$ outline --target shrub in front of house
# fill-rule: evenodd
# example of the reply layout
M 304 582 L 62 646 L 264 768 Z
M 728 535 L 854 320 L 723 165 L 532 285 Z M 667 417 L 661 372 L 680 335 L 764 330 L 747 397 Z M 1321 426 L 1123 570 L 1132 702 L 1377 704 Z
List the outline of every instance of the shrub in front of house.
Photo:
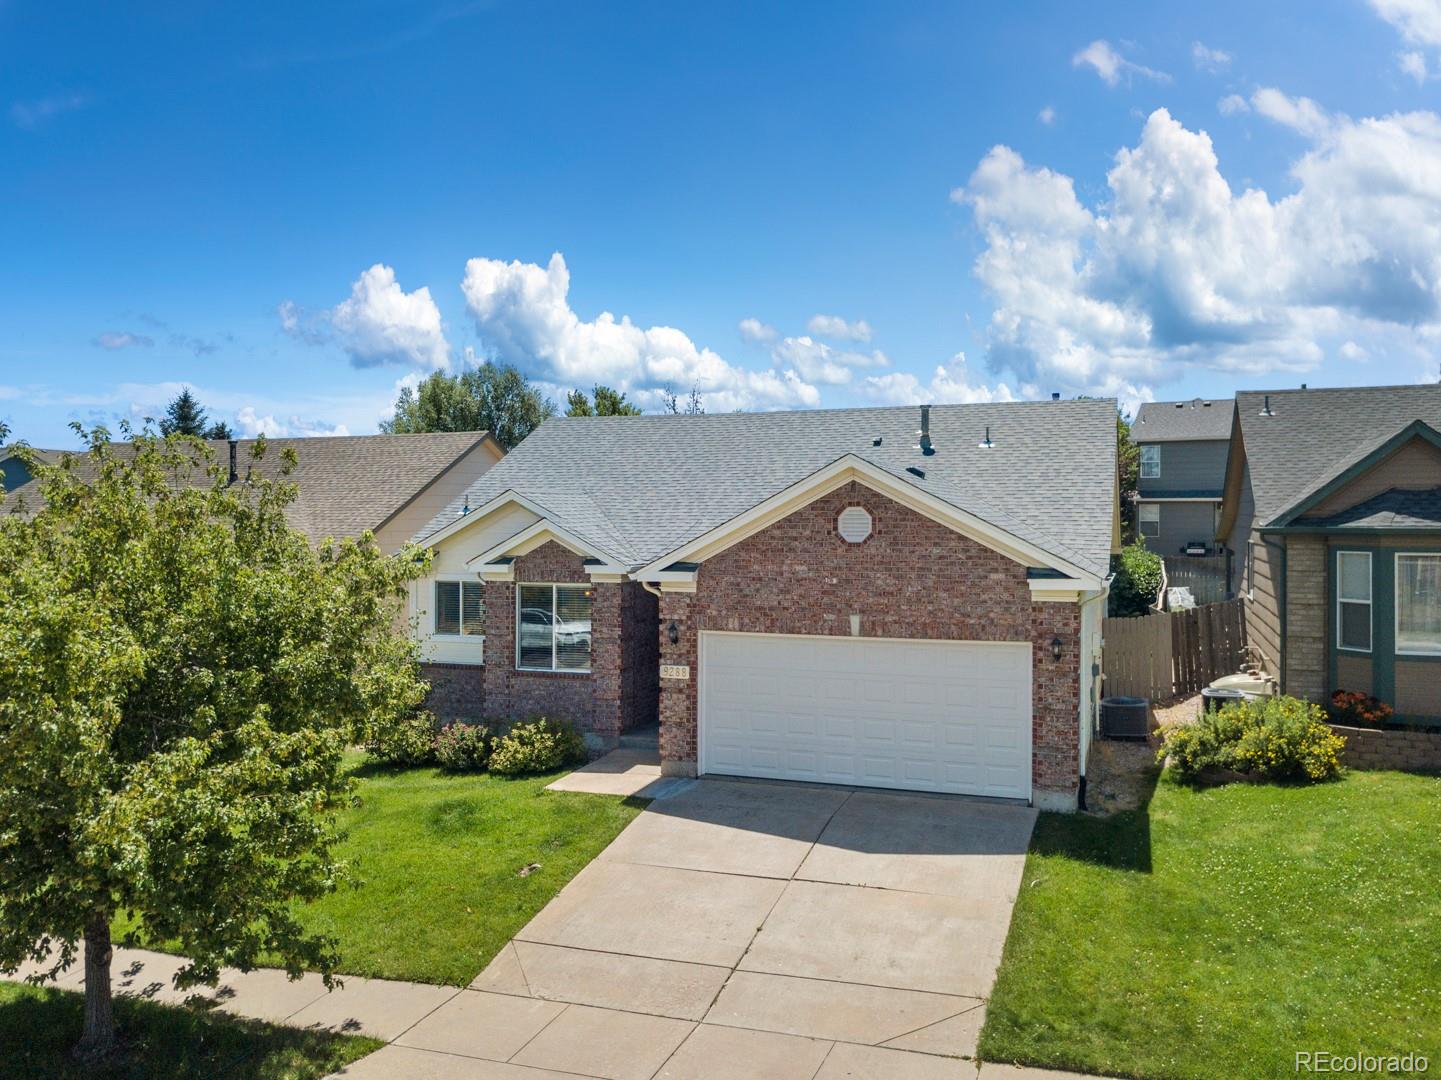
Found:
M 1160 556 L 1146 548 L 1142 542 L 1136 542 L 1126 547 L 1112 560 L 1113 578 L 1108 605 L 1108 615 L 1123 617 L 1146 615 L 1158 598 L 1163 576 L 1163 562 Z
M 380 763 L 401 766 L 415 766 L 435 763 L 436 735 L 433 720 L 429 713 L 422 712 L 406 718 L 384 729 L 371 732 L 365 746 L 366 753 L 371 759 Z
M 1332 696 L 1327 711 L 1332 723 L 1349 726 L 1383 728 L 1391 719 L 1394 714 L 1393 708 L 1375 697 L 1355 691 L 1337 690 Z
M 1227 770 L 1266 780 L 1320 781 L 1334 778 L 1341 772 L 1340 753 L 1346 741 L 1328 728 L 1324 711 L 1318 706 L 1293 697 L 1278 697 L 1236 702 L 1204 714 L 1197 723 L 1168 728 L 1158 758 L 1169 761 L 1173 773 L 1183 780 L 1195 780 L 1209 770 Z
M 481 771 L 487 768 L 494 740 L 488 727 L 464 723 L 451 723 L 442 728 L 435 738 L 435 757 L 441 768 L 454 772 Z
M 516 776 L 549 771 L 583 762 L 587 756 L 582 735 L 571 722 L 544 717 L 539 717 L 513 726 L 509 732 L 495 742 L 489 765 L 491 771 L 500 775 Z

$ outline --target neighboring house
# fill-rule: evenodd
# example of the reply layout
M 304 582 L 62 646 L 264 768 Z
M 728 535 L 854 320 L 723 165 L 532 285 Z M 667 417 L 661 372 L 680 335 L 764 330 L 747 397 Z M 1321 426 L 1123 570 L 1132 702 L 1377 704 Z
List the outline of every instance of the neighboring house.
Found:
M 1394 707 L 1400 720 L 1441 722 L 1441 423 L 1441 385 L 1404 386 L 1238 393 L 1220 535 L 1238 556 L 1239 586 L 1247 600 L 1247 636 L 1284 692 L 1322 703 L 1337 689 L 1371 693 Z
M 1131 429 L 1132 439 L 1141 450 L 1137 505 L 1137 529 L 1147 548 L 1169 559 L 1192 554 L 1214 554 L 1234 408 L 1233 401 L 1195 399 L 1188 401 L 1142 403 Z
M 547 421 L 416 535 L 435 555 L 432 579 L 415 584 L 412 600 L 437 712 L 449 717 L 554 715 L 575 720 L 600 745 L 659 719 L 663 769 L 674 776 L 713 773 L 996 796 L 1074 809 L 1091 733 L 1109 558 L 1118 545 L 1114 401 L 1071 401 L 725 415 L 558 418 Z
M 234 477 L 254 466 L 260 474 L 279 477 L 285 449 L 294 449 L 298 461 L 289 479 L 297 484 L 297 496 L 286 512 L 291 525 L 315 541 L 355 537 L 370 529 L 382 550 L 396 552 L 433 516 L 464 491 L 505 454 L 502 448 L 485 432 L 450 433 L 267 439 L 264 457 L 255 463 L 250 456 L 256 440 L 213 440 L 208 444 L 218 463 Z M 39 488 L 27 474 L 25 483 L 8 492 L 7 510 L 35 504 Z M 45 449 L 36 453 L 54 462 L 65 452 Z M 79 469 L 87 468 L 83 453 L 75 451 Z M 129 443 L 114 443 L 116 453 L 126 453 Z M 18 459 L 10 458 L 3 466 L 7 474 Z M 196 477 L 197 485 L 209 482 L 202 476 Z

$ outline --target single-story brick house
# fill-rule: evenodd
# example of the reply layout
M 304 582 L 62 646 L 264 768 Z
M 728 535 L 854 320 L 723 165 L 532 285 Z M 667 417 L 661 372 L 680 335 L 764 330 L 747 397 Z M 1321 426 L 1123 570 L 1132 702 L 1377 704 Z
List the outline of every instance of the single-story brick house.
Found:
M 996 796 L 1065 809 L 1076 807 L 1094 713 L 1109 559 L 1119 540 L 1114 401 L 1048 401 L 758 414 L 561 418 L 546 421 L 415 536 L 434 553 L 432 575 L 412 588 L 411 610 L 438 714 L 453 718 L 517 718 L 541 712 L 573 718 L 601 746 L 658 720 L 663 768 L 672 775 L 724 774 Z
M 1441 384 L 1421 385 L 1242 392 L 1237 395 L 1219 537 L 1233 553 L 1237 590 L 1246 600 L 1248 638 L 1282 692 L 1324 704 L 1337 689 L 1372 694 L 1393 707 L 1398 721 L 1441 726 Z

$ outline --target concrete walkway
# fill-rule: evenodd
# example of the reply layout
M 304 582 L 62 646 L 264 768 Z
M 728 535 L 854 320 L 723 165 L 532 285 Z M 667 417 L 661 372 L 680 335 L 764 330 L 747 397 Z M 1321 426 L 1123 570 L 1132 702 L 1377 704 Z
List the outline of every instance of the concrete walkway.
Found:
M 175 1006 L 192 999 L 233 1015 L 301 1027 L 313 1027 L 351 1034 L 362 1034 L 387 1041 L 392 1041 L 462 991 L 457 988 L 353 976 L 339 976 L 344 986 L 328 992 L 320 976 L 311 972 L 292 982 L 281 969 L 258 969 L 247 973 L 226 969 L 217 988 L 199 987 L 184 991 L 175 990 L 172 977 L 186 963 L 183 958 L 149 950 L 116 948 L 112 964 L 112 991 L 117 995 L 133 996 Z M 83 964 L 78 961 L 55 982 L 45 984 L 74 992 L 84 990 Z M 17 981 L 45 969 L 31 962 L 7 978 Z
M 926 1080 L 1039 1075 L 979 1066 L 972 1059 L 1019 882 L 1035 812 L 1023 807 L 974 800 L 760 782 L 701 780 L 656 801 L 527 925 L 466 991 L 446 1002 L 383 1050 L 345 1070 L 345 1077 L 498 1077 L 526 1080 L 580 1076 L 613 1080 L 766 1078 Z
M 237 1016 L 377 1037 L 391 1044 L 337 1074 L 347 1079 L 499 1080 L 729 1080 L 1065 1080 L 1076 1075 L 975 1062 L 976 1043 L 1018 887 L 1035 812 L 1023 807 L 968 799 L 749 781 L 660 781 L 642 752 L 623 751 L 576 783 L 649 788 L 660 796 L 524 928 L 467 989 L 345 976 L 343 988 L 330 993 L 313 973 L 291 983 L 281 971 L 225 972 L 219 988 L 178 993 L 170 981 L 183 959 L 143 950 L 116 950 L 115 991 L 174 1005 L 194 996 Z M 78 964 L 58 980 L 61 989 L 84 989 Z

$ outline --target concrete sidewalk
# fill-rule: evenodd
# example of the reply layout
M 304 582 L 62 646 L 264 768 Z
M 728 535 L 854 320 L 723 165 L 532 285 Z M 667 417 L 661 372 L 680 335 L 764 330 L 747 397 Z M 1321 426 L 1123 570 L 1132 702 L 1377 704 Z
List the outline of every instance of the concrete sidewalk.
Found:
M 218 988 L 198 987 L 183 992 L 174 989 L 173 976 L 185 962 L 184 958 L 147 950 L 116 948 L 111 966 L 113 994 L 137 997 L 175 1006 L 191 999 L 237 1016 L 300 1027 L 312 1027 L 392 1041 L 461 992 L 459 988 L 341 975 L 342 986 L 328 992 L 319 974 L 307 973 L 293 982 L 279 969 L 259 969 L 246 973 L 231 969 L 224 970 Z M 55 982 L 44 985 L 80 992 L 84 990 L 83 962 L 78 961 Z M 46 969 L 30 962 L 5 979 L 17 981 Z

